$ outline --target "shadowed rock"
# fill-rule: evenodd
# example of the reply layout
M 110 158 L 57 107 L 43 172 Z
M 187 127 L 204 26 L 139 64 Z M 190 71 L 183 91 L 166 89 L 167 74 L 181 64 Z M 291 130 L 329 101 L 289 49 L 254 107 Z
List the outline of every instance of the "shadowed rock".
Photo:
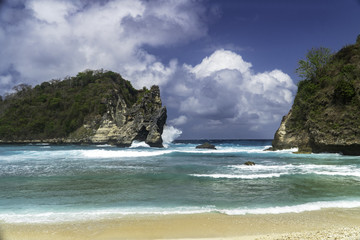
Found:
M 196 146 L 197 149 L 216 149 L 215 145 L 209 144 L 211 143 L 206 142 L 206 143 Z
M 120 96 L 116 103 L 111 106 L 108 106 L 109 110 L 107 114 L 103 117 L 102 122 L 94 135 L 90 137 L 89 141 L 93 143 L 106 143 L 110 142 L 119 146 L 130 146 L 133 141 L 143 141 L 152 147 L 162 147 L 162 140 L 161 136 L 166 122 L 167 114 L 166 108 L 162 106 L 162 103 L 160 97 L 160 91 L 158 86 L 152 86 L 150 90 L 144 94 L 142 98 L 137 103 L 130 107 L 125 102 Z
M 251 166 L 255 166 L 255 163 L 251 161 L 248 161 L 244 163 L 244 165 Z

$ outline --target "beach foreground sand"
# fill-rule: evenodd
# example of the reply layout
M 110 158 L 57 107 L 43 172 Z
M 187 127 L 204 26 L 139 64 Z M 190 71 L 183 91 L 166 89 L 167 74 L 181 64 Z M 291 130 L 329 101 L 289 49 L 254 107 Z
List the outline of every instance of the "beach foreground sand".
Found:
M 249 240 L 256 239 L 263 240 L 272 239 L 343 239 L 360 240 L 360 209 L 329 209 L 327 210 L 315 211 L 299 213 L 279 214 L 250 215 L 230 216 L 218 213 L 177 215 L 126 216 L 121 218 L 78 222 L 72 222 L 52 224 L 12 224 L 2 223 L 0 227 L 1 233 L 0 240 L 76 240 L 105 240 L 128 239 L 229 239 Z

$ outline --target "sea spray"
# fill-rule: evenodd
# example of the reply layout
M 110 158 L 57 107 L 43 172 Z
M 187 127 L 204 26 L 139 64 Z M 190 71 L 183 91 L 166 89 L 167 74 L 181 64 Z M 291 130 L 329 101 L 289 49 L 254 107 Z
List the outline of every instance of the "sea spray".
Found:
M 162 136 L 163 142 L 164 147 L 169 147 L 167 146 L 171 143 L 182 134 L 182 132 L 181 130 L 176 128 L 172 126 L 165 125 Z

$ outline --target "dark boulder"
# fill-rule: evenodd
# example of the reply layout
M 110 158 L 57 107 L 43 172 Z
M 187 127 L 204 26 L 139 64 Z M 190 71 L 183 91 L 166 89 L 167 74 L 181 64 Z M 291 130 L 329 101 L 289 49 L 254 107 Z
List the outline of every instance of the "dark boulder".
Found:
M 206 142 L 206 143 L 196 146 L 197 149 L 216 149 L 215 145 L 209 144 L 211 143 Z
M 251 161 L 248 161 L 244 163 L 244 165 L 251 166 L 255 166 L 255 163 Z

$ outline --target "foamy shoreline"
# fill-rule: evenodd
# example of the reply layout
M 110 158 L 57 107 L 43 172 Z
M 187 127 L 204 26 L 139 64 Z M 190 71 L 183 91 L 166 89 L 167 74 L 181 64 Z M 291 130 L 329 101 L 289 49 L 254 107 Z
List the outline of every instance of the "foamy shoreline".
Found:
M 258 208 L 243 208 L 225 209 L 217 208 L 214 206 L 192 207 L 181 207 L 163 208 L 159 207 L 137 208 L 114 208 L 91 210 L 65 211 L 53 212 L 55 211 L 45 212 L 4 213 L 0 214 L 0 222 L 11 224 L 57 224 L 88 221 L 102 221 L 108 219 L 119 219 L 131 216 L 140 216 L 144 217 L 161 216 L 174 216 L 202 214 L 222 214 L 231 216 L 257 215 L 302 213 L 304 212 L 334 209 L 355 209 L 360 208 L 360 202 L 357 200 L 341 200 L 337 201 L 322 201 L 305 203 L 291 206 L 278 206 Z
M 218 213 L 172 215 L 153 215 L 149 216 L 139 215 L 125 216 L 124 218 L 47 224 L 14 224 L 0 223 L 0 236 L 2 240 L 48 240 L 50 235 L 52 240 L 65 240 L 69 239 L 83 240 L 87 239 L 96 240 L 137 239 L 233 239 L 245 240 L 256 239 L 262 240 L 272 239 L 329 239 L 360 239 L 360 207 L 351 209 L 331 209 L 316 211 L 297 213 L 276 214 L 246 215 L 231 216 Z

